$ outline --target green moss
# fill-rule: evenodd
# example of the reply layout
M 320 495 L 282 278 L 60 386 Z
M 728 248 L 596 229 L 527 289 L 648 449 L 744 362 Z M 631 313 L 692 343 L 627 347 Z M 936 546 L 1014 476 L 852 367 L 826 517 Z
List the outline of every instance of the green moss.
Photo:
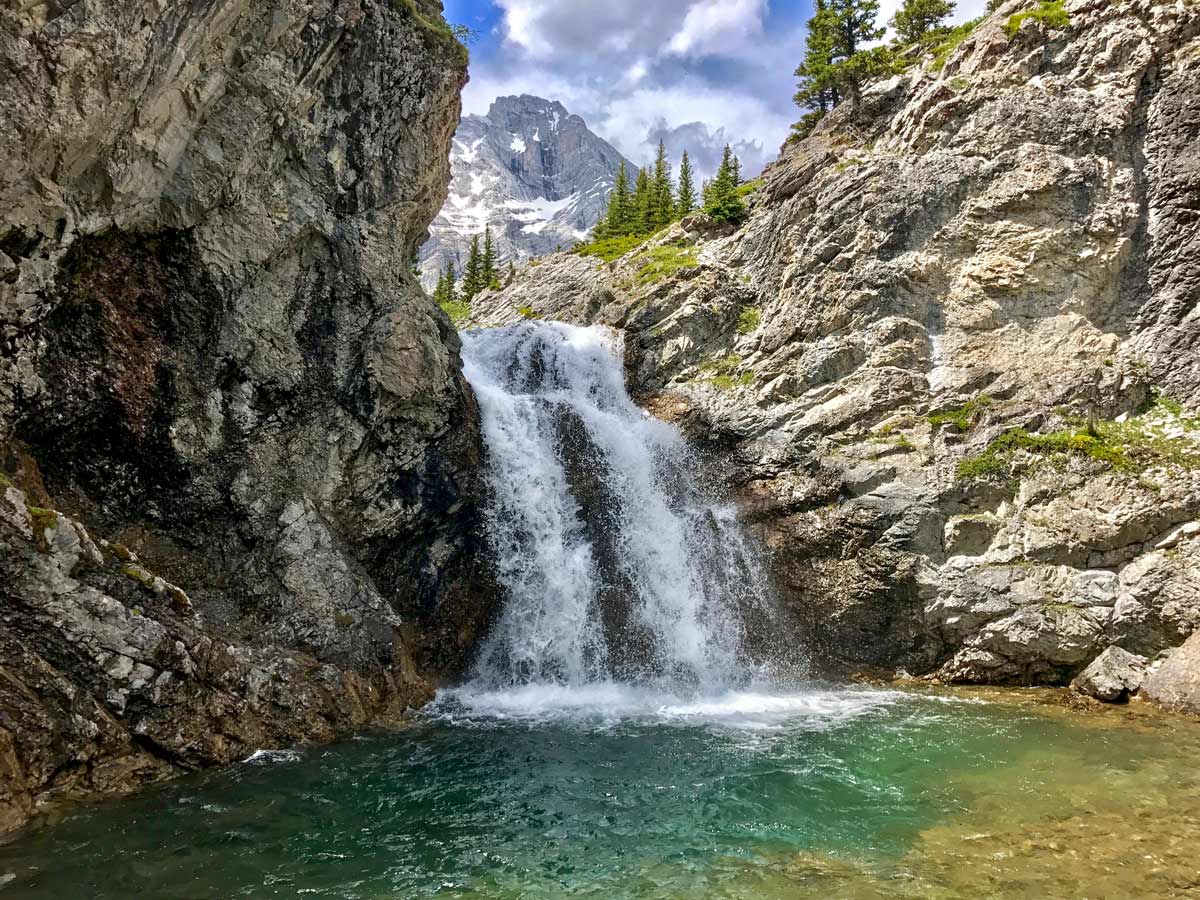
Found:
M 57 528 L 57 513 L 53 510 L 27 505 L 26 509 L 31 521 L 34 540 L 40 550 L 45 553 L 49 548 L 48 540 L 46 535 L 47 531 Z
M 931 68 L 935 71 L 941 71 L 951 55 L 973 32 L 984 19 L 982 17 L 964 23 L 949 31 L 941 41 L 932 48 L 932 55 Z
M 465 301 L 441 302 L 439 305 L 455 325 L 459 326 L 469 318 L 471 312 L 469 302 Z
M 531 306 L 522 306 L 515 309 L 523 319 L 530 320 L 536 318 L 536 314 Z
M 698 251 L 693 247 L 682 247 L 666 245 L 653 248 L 638 258 L 639 267 L 637 277 L 638 282 L 643 285 L 650 284 L 663 280 L 678 271 L 698 265 Z
M 120 571 L 124 576 L 133 580 L 148 589 L 152 588 L 155 579 L 154 575 L 144 568 L 135 564 L 125 564 Z
M 1003 28 L 1010 39 L 1015 37 L 1026 20 L 1032 19 L 1041 23 L 1050 28 L 1064 29 L 1070 26 L 1070 17 L 1064 5 L 1064 0 L 1041 0 L 1039 6 L 1033 10 L 1023 11 L 1010 16 Z
M 631 236 L 606 239 L 578 245 L 571 250 L 575 255 L 595 257 L 609 263 L 614 262 L 642 245 L 648 239 L 644 236 Z
M 927 416 L 927 421 L 935 428 L 945 424 L 951 424 L 955 426 L 962 432 L 967 432 L 976 424 L 986 410 L 993 402 L 992 398 L 985 395 L 969 401 L 961 406 Z
M 741 335 L 747 335 L 757 330 L 761 322 L 761 310 L 757 307 L 749 306 L 742 309 L 738 319 L 737 332 Z
M 354 617 L 349 613 L 343 611 L 339 611 L 334 615 L 335 623 L 342 628 L 348 628 L 354 624 Z

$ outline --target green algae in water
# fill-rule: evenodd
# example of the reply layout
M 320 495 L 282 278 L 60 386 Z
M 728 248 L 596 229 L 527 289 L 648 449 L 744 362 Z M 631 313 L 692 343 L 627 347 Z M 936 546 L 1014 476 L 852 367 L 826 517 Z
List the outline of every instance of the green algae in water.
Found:
M 736 693 L 711 701 L 653 701 L 637 707 L 497 705 L 495 714 L 450 700 L 414 728 L 320 748 L 269 756 L 128 800 L 73 811 L 66 819 L 0 848 L 0 898 L 462 897 L 729 898 L 1193 897 L 1200 895 L 1200 817 L 1200 725 L 1161 717 L 1071 715 L 1036 705 L 868 691 L 806 693 L 803 701 Z

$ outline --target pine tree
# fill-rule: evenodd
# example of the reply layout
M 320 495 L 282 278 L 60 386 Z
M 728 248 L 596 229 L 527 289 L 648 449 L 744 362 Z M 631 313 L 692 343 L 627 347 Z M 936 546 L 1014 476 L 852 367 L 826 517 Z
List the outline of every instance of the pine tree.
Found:
M 596 239 L 613 238 L 626 235 L 630 219 L 630 198 L 627 168 L 623 160 L 617 172 L 613 189 L 610 193 L 606 215 L 596 230 L 595 235 Z
M 694 210 L 696 203 L 696 199 L 692 168 L 688 154 L 686 150 L 682 154 L 680 165 L 677 198 L 675 205 L 675 215 L 680 218 L 684 217 Z
M 432 299 L 440 306 L 444 306 L 446 301 L 446 280 L 444 272 L 439 275 L 437 284 L 432 294 Z
M 646 167 L 639 169 L 631 204 L 632 210 L 630 229 L 625 234 L 640 235 L 648 233 L 653 230 L 653 192 L 651 175 Z
M 951 0 L 904 0 L 903 4 L 890 21 L 890 25 L 901 42 L 907 44 L 915 44 L 930 35 L 944 32 L 946 20 L 955 12 L 956 3 Z
M 736 174 L 738 169 L 738 163 L 730 147 L 725 145 L 722 162 L 714 179 L 706 185 L 705 198 L 705 212 L 716 221 L 738 223 L 746 216 L 746 209 L 743 201 L 737 190 Z
M 862 49 L 864 45 L 877 41 L 883 37 L 885 30 L 876 26 L 880 0 L 817 0 L 815 14 L 809 22 L 805 58 L 797 69 L 798 89 L 794 99 L 798 106 L 810 111 L 794 129 L 800 137 L 811 130 L 823 115 L 848 98 L 856 107 L 860 101 L 862 87 L 868 81 L 894 71 L 894 56 L 890 48 L 883 46 Z
M 516 273 L 515 264 L 510 260 L 505 280 L 505 286 L 511 285 L 514 281 L 516 277 Z
M 483 249 L 481 261 L 481 273 L 480 277 L 481 289 L 491 288 L 494 283 L 498 283 L 497 275 L 495 250 L 489 224 L 485 228 Z
M 674 204 L 673 200 L 674 190 L 671 174 L 671 166 L 667 160 L 665 144 L 660 140 L 654 170 L 651 203 L 651 231 L 656 231 L 672 221 Z
M 742 184 L 741 164 L 740 159 L 737 155 L 731 153 L 731 172 L 733 183 L 735 187 Z
M 475 235 L 472 239 L 467 263 L 463 271 L 462 298 L 469 303 L 482 288 L 482 255 L 479 236 Z
M 445 303 L 450 304 L 457 303 L 459 299 L 456 284 L 456 276 L 453 261 L 448 261 L 445 271 L 442 277 L 445 283 L 444 292 Z

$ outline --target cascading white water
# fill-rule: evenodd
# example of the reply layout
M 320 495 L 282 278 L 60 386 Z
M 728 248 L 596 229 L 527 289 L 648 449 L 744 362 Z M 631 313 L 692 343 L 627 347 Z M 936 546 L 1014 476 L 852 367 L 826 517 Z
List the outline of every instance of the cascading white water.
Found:
M 697 476 L 696 462 L 676 428 L 645 414 L 627 396 L 622 372 L 620 336 L 600 327 L 581 328 L 557 323 L 527 323 L 463 334 L 464 373 L 478 396 L 489 457 L 490 506 L 486 524 L 500 579 L 508 595 L 502 616 L 481 650 L 473 671 L 476 689 L 537 685 L 576 687 L 612 682 L 664 685 L 710 692 L 735 688 L 751 678 L 744 645 L 747 616 L 765 614 L 763 579 L 731 509 L 708 498 Z

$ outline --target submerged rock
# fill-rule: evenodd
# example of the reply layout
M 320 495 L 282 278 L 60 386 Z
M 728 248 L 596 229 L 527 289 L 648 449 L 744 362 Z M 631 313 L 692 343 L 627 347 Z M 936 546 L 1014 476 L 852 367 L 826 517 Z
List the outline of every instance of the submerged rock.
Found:
M 1140 689 L 1146 677 L 1148 660 L 1144 657 L 1133 654 L 1118 647 L 1110 647 L 1088 665 L 1086 669 L 1072 681 L 1071 686 L 1074 690 L 1104 702 L 1112 703 L 1126 700 Z

